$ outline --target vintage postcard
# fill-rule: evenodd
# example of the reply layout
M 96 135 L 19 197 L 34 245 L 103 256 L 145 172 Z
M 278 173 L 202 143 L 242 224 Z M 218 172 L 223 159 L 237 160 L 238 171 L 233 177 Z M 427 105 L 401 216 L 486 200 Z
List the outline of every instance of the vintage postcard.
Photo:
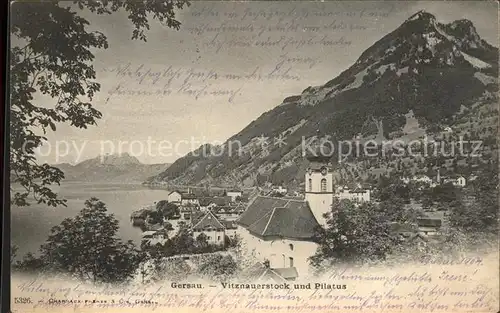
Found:
M 72 1 L 17 1 L 10 5 L 10 114 L 11 312 L 20 312 L 364 312 L 499 312 L 498 133 L 498 76 L 499 67 L 498 4 L 494 1 L 297 1 L 76 0 Z

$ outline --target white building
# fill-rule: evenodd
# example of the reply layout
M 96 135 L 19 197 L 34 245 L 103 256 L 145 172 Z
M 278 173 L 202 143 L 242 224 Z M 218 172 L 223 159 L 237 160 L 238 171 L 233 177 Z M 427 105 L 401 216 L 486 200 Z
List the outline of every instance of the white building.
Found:
M 458 177 L 450 178 L 445 178 L 443 182 L 446 184 L 447 183 L 451 183 L 455 186 L 460 187 L 465 187 L 466 185 L 466 179 L 462 176 L 456 176 Z
M 431 186 L 429 187 L 434 187 L 438 184 L 436 182 L 432 180 L 429 176 L 421 174 L 422 175 L 416 175 L 410 178 L 406 177 L 403 177 L 402 179 L 403 183 L 408 184 L 411 182 L 417 183 L 421 183 Z M 438 175 L 436 180 L 439 184 L 440 179 L 439 176 L 439 172 L 438 170 Z
M 162 228 L 161 228 L 157 230 L 152 230 L 143 232 L 142 236 L 142 240 L 147 242 L 152 246 L 156 245 L 157 244 L 163 244 L 165 243 L 167 239 L 167 235 L 164 229 Z
M 273 194 L 274 193 L 278 193 L 284 195 L 288 192 L 287 188 L 285 188 L 282 186 L 276 186 L 272 187 L 272 189 Z
M 175 191 L 170 192 L 167 197 L 168 202 L 171 202 L 180 205 L 194 205 L 199 206 L 199 201 L 197 196 L 191 193 L 186 193 L 175 190 Z
M 229 190 L 231 191 L 227 191 L 226 195 L 230 197 L 232 202 L 235 202 L 238 197 L 242 198 L 242 191 L 236 190 Z
M 224 224 L 220 221 L 218 219 L 211 211 L 207 211 L 202 214 L 198 215 L 192 214 L 192 227 L 193 237 L 196 239 L 199 235 L 203 233 L 207 236 L 207 243 L 215 245 L 223 245 L 225 241 L 225 232 L 226 228 Z
M 417 175 L 412 178 L 412 181 L 418 182 L 429 183 L 427 184 L 432 184 L 432 179 L 426 175 Z
M 197 196 L 193 194 L 189 193 L 182 193 L 181 196 L 181 205 L 186 206 L 192 205 L 193 206 L 198 206 L 199 208 L 199 201 Z
M 336 197 L 341 200 L 344 199 L 350 200 L 356 202 L 362 203 L 363 202 L 367 202 L 371 201 L 371 191 L 370 189 L 358 188 L 348 189 L 350 188 L 342 187 L 344 188 L 339 188 L 335 194 L 335 198 Z
M 181 203 L 182 195 L 182 193 L 178 191 L 173 191 L 169 193 L 167 197 L 168 202 L 175 203 Z

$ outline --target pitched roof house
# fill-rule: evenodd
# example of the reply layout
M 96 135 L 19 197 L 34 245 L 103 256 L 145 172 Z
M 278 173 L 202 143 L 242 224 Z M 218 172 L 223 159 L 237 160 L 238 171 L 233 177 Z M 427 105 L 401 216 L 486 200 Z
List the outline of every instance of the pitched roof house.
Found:
M 316 228 L 320 226 L 309 206 L 308 202 L 301 200 L 257 196 L 250 204 L 246 210 L 236 222 L 238 226 L 238 233 L 249 252 L 260 261 L 269 263 L 269 268 L 276 274 L 282 277 L 276 270 L 286 268 L 282 274 L 290 279 L 294 279 L 298 274 L 305 275 L 309 272 L 308 258 L 315 253 L 317 245 L 314 241 Z M 293 275 L 289 273 L 298 273 Z
M 217 216 L 210 211 L 203 212 L 197 212 L 191 215 L 191 228 L 193 232 L 193 237 L 196 238 L 201 234 L 205 234 L 208 238 L 207 240 L 209 244 L 221 245 L 225 243 L 225 236 L 233 238 L 235 234 L 235 227 L 232 223 L 218 219 Z
M 199 231 L 199 232 L 207 230 L 224 230 L 225 226 L 221 223 L 213 213 L 209 211 L 208 211 L 204 213 L 206 214 L 201 215 L 197 214 L 193 217 L 192 223 L 192 227 L 193 231 Z
M 308 205 L 307 201 L 258 196 L 250 205 L 237 221 L 238 224 L 245 228 L 252 234 L 261 237 L 276 237 L 305 240 L 313 238 L 315 230 L 319 225 Z

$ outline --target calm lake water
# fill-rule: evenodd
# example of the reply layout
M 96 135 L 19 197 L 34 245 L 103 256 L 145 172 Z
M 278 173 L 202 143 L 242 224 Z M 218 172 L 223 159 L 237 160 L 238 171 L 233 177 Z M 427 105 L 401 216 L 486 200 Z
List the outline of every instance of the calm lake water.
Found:
M 141 207 L 163 199 L 167 199 L 168 192 L 166 190 L 150 189 L 139 184 L 85 183 L 67 182 L 53 188 L 61 197 L 67 199 L 67 207 L 50 207 L 38 204 L 31 204 L 31 206 L 21 208 L 11 207 L 11 242 L 19 247 L 17 254 L 18 259 L 28 252 L 38 254 L 39 246 L 44 243 L 48 236 L 52 227 L 61 223 L 63 219 L 76 216 L 84 206 L 84 202 L 91 197 L 96 197 L 105 203 L 109 212 L 114 214 L 119 221 L 120 228 L 118 235 L 124 240 L 133 240 L 136 244 L 140 244 L 141 234 L 140 229 L 133 227 L 130 222 L 130 214 Z

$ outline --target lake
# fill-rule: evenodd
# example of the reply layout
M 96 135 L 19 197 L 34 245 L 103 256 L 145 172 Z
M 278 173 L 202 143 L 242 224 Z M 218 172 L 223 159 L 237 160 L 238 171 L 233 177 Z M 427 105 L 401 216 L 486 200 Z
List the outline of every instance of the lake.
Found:
M 67 200 L 67 207 L 51 207 L 34 203 L 27 207 L 11 207 L 11 242 L 19 247 L 17 254 L 18 259 L 30 252 L 37 254 L 40 245 L 44 243 L 48 236 L 52 227 L 59 224 L 66 218 L 76 216 L 84 206 L 84 202 L 91 197 L 96 197 L 105 203 L 109 212 L 114 214 L 119 221 L 119 237 L 125 240 L 133 240 L 136 244 L 140 244 L 141 230 L 132 226 L 130 222 L 130 214 L 134 211 L 145 205 L 151 204 L 156 201 L 167 199 L 168 191 L 159 189 L 153 189 L 137 184 L 66 182 L 52 188 L 61 197 Z

